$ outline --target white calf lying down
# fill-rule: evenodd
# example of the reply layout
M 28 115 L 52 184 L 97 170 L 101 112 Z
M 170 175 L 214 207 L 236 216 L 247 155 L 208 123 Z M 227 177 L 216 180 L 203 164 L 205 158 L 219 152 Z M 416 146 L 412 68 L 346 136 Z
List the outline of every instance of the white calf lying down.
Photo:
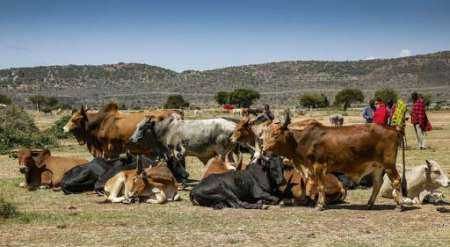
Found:
M 104 189 L 107 196 L 107 201 L 114 202 L 130 202 L 132 198 L 145 199 L 147 203 L 158 204 L 164 203 L 167 201 L 175 201 L 180 199 L 177 189 L 176 180 L 169 169 L 164 162 L 160 162 L 155 166 L 147 168 L 140 174 L 138 174 L 136 169 L 122 171 L 120 172 L 106 182 Z
M 443 170 L 437 162 L 433 160 L 426 160 L 426 164 L 417 166 L 411 169 L 406 171 L 407 190 L 408 194 L 407 198 L 404 198 L 406 203 L 422 204 L 427 196 L 435 194 L 437 189 L 441 187 L 447 187 L 449 183 L 449 180 L 447 176 L 447 172 Z M 383 184 L 381 190 L 382 196 L 386 198 L 391 198 L 393 197 L 392 193 L 393 189 L 386 175 L 385 175 Z

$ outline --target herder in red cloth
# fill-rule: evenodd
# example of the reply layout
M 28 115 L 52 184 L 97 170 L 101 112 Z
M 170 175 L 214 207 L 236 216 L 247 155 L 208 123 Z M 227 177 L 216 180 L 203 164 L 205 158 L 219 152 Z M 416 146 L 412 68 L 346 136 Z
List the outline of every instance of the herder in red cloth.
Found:
M 432 127 L 431 124 L 428 119 L 425 111 L 426 109 L 424 98 L 416 93 L 417 92 L 413 92 L 411 95 L 413 102 L 413 107 L 411 113 L 411 123 L 413 124 L 415 131 L 417 139 L 418 147 L 420 149 L 424 149 L 426 148 L 425 139 L 425 132 L 427 131 L 431 131 Z
M 373 122 L 374 123 L 385 126 L 387 126 L 387 124 L 389 116 L 389 112 L 383 100 L 379 98 L 376 101 L 376 109 L 374 113 Z

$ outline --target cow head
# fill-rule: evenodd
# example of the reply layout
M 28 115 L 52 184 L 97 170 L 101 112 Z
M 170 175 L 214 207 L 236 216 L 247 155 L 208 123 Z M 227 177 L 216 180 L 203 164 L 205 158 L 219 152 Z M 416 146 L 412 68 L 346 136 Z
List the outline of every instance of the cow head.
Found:
M 269 125 L 263 132 L 263 152 L 274 153 L 286 156 L 285 155 L 285 150 L 290 149 L 288 139 L 290 138 L 290 134 L 288 128 L 289 123 L 290 125 L 290 117 L 289 113 L 286 113 L 286 116 L 283 122 L 276 121 Z
M 86 142 L 86 130 L 87 132 L 86 126 L 88 121 L 87 112 L 83 105 L 79 111 L 73 111 L 71 117 L 67 123 L 63 128 L 64 132 L 72 132 L 75 137 L 80 145 L 84 145 Z
M 231 139 L 232 143 L 238 142 L 240 143 L 254 145 L 255 137 L 256 137 L 252 129 L 252 125 L 254 124 L 250 119 L 249 117 L 243 117 L 236 126 L 235 129 L 232 134 Z
M 147 137 L 151 139 L 155 139 L 156 137 L 154 130 L 155 123 L 156 123 L 152 117 L 146 117 L 136 125 L 136 129 L 135 130 L 129 139 L 130 143 L 136 144 L 140 142 L 145 138 L 143 137 Z
M 142 196 L 149 185 L 148 177 L 145 171 L 139 174 L 137 173 L 130 178 L 132 179 L 127 179 L 125 182 L 125 188 L 129 188 L 129 192 L 128 196 L 132 197 L 131 198 L 135 197 L 139 197 L 141 194 Z
M 37 179 L 32 177 L 31 172 L 37 170 L 35 171 L 45 168 L 45 162 L 50 155 L 50 151 L 46 149 L 42 150 L 43 149 L 21 149 L 18 154 L 19 172 L 25 175 L 25 179 L 27 186 L 34 186 L 32 180 Z
M 426 160 L 425 172 L 428 181 L 427 182 L 438 186 L 447 187 L 449 183 L 449 178 L 448 180 L 447 174 L 440 166 L 436 161 L 432 160 Z
M 270 182 L 272 188 L 274 188 L 278 189 L 280 185 L 281 185 L 285 182 L 283 174 L 283 164 L 281 158 L 278 156 L 261 156 L 261 157 L 257 159 L 252 161 L 253 166 L 254 165 L 261 165 L 263 170 L 266 174 Z
M 168 152 L 165 158 L 166 159 L 168 168 L 169 168 L 175 177 L 177 181 L 182 181 L 188 178 L 190 174 L 186 171 L 185 156 L 185 150 L 183 146 L 184 145 L 179 144 L 175 145 L 176 146 L 170 145 L 168 147 Z

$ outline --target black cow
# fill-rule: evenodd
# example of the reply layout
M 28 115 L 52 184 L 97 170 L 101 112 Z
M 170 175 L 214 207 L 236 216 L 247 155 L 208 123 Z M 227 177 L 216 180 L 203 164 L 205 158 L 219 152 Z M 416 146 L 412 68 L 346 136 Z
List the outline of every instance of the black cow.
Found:
M 248 166 L 246 170 L 232 171 L 220 174 L 212 174 L 201 181 L 198 185 L 194 187 L 190 194 L 190 199 L 194 205 L 212 207 L 216 209 L 220 209 L 225 207 L 253 209 L 263 209 L 263 203 L 275 204 L 279 202 L 279 198 L 275 196 L 278 192 L 278 187 L 284 182 L 283 173 L 282 162 L 279 157 L 274 157 L 270 158 L 262 157 Z

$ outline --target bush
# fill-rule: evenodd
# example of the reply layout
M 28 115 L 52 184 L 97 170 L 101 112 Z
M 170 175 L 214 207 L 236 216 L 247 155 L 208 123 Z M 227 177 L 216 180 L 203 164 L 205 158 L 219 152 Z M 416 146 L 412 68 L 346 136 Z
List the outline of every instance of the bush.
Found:
M 67 122 L 68 122 L 71 117 L 69 114 L 68 116 L 64 116 L 59 119 L 54 123 L 52 127 L 48 129 L 45 133 L 50 136 L 52 136 L 58 139 L 66 139 L 72 136 L 70 133 L 65 133 L 63 130 L 63 128 Z
M 375 99 L 380 98 L 385 102 L 387 103 L 388 102 L 391 100 L 395 103 L 397 101 L 398 97 L 398 96 L 397 92 L 392 89 L 388 88 L 383 88 L 385 89 L 380 89 L 376 91 L 374 97 Z
M 10 105 L 12 102 L 11 98 L 5 95 L 1 94 L 0 95 L 0 104 Z
M 23 146 L 28 147 L 43 147 L 51 145 L 56 145 L 57 141 L 55 136 L 40 132 L 36 126 L 32 117 L 22 109 L 14 105 L 0 110 L 0 153 L 5 153 L 11 149 Z
M 306 93 L 300 97 L 300 105 L 304 107 L 313 108 L 320 108 L 327 107 L 329 106 L 329 102 L 327 98 L 324 94 L 308 93 Z
M 181 95 L 171 95 L 167 98 L 166 102 L 163 107 L 166 109 L 176 109 L 185 108 L 189 107 L 189 103 L 186 101 L 184 99 Z
M 352 103 L 361 102 L 365 101 L 364 100 L 364 96 L 361 90 L 357 89 L 343 89 L 336 94 L 334 104 L 337 106 L 342 106 L 344 110 L 345 112 L 349 106 L 350 107 Z
M 17 211 L 15 205 L 14 205 L 11 203 L 7 202 L 2 198 L 0 198 L 0 218 L 4 219 L 11 218 L 17 216 Z

